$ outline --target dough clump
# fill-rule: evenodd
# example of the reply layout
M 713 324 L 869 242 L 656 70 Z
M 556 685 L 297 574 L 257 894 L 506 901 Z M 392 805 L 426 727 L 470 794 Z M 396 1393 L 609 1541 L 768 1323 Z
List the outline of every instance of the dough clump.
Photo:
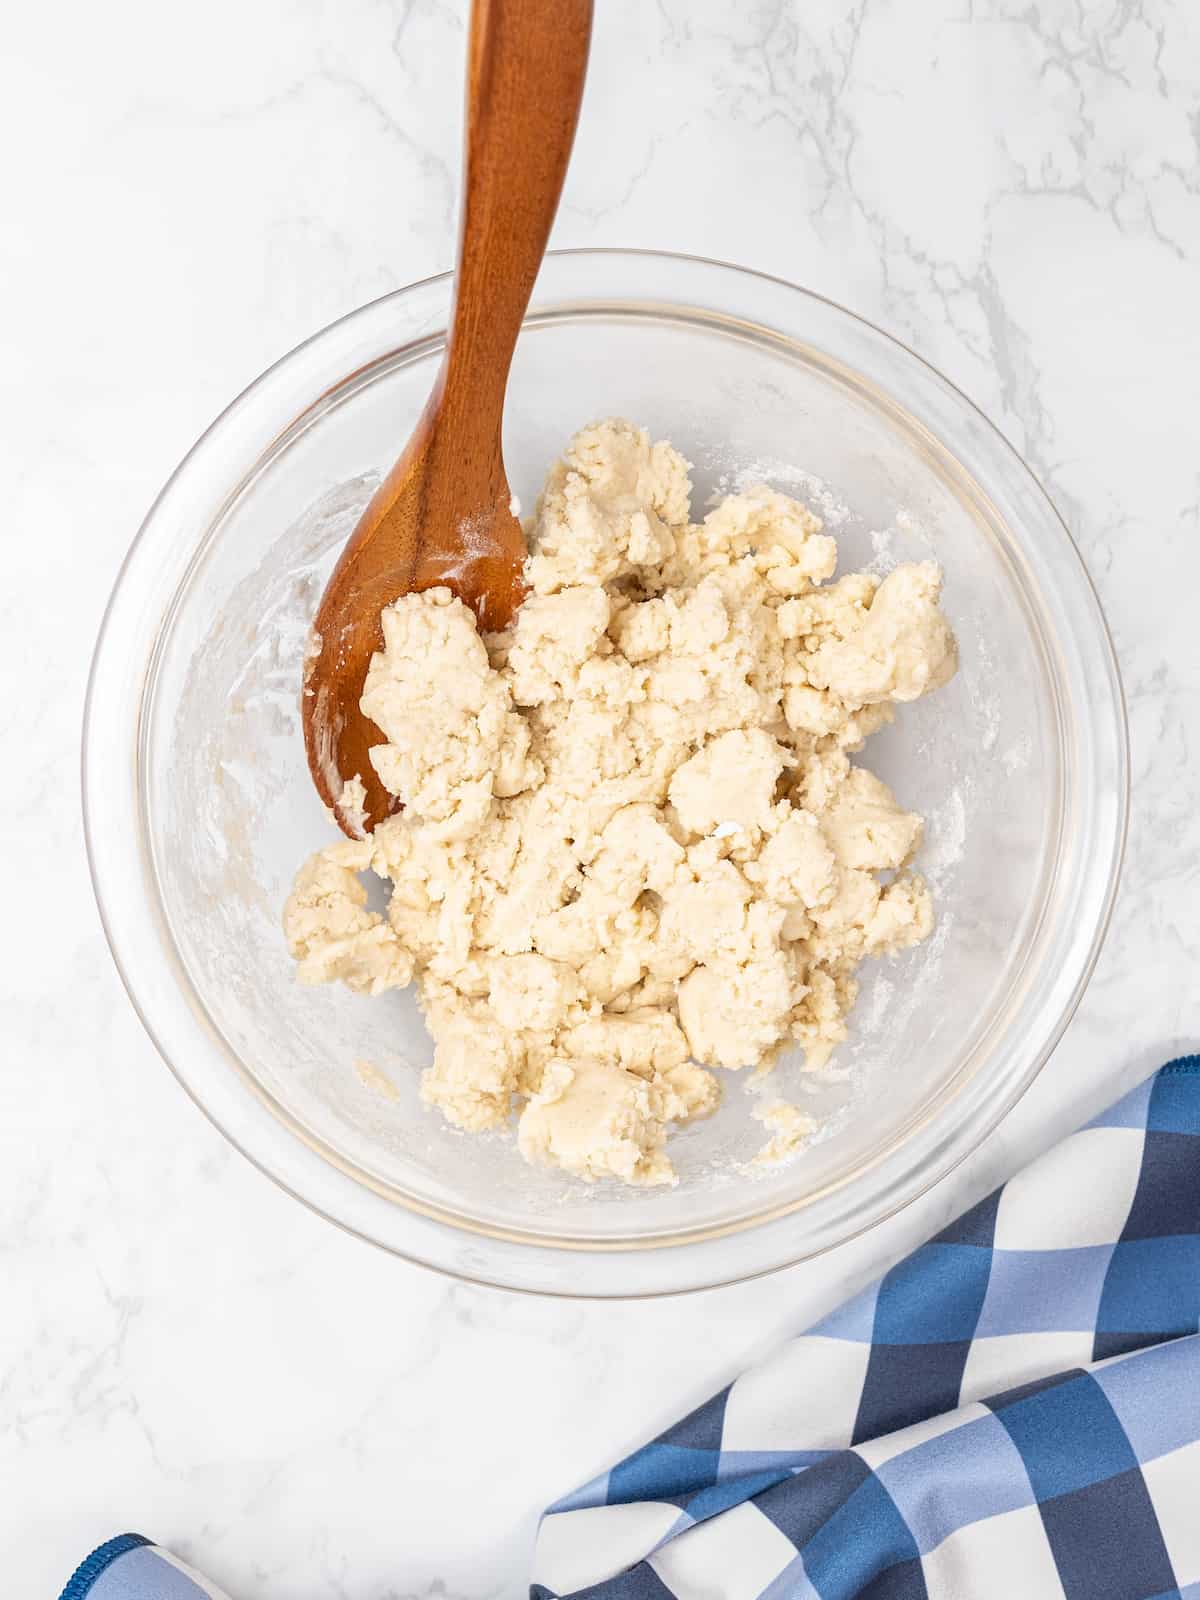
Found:
M 445 587 L 404 596 L 382 613 L 384 644 L 367 675 L 361 706 L 387 737 L 371 754 L 380 778 L 405 808 L 363 841 L 332 844 L 302 867 L 285 911 L 285 931 L 303 982 L 341 981 L 367 995 L 415 982 L 436 1050 L 421 1093 L 455 1125 L 474 1132 L 516 1125 L 521 1154 L 580 1176 L 654 1185 L 676 1181 L 665 1147 L 670 1127 L 713 1112 L 721 1095 L 715 1070 L 761 1067 L 793 1040 L 816 1070 L 844 1037 L 861 960 L 915 945 L 932 931 L 930 893 L 908 864 L 921 839 L 921 818 L 902 809 L 887 786 L 849 757 L 906 702 L 946 682 L 956 669 L 955 639 L 939 609 L 940 572 L 932 562 L 900 566 L 882 581 L 863 572 L 834 580 L 837 545 L 806 506 L 765 486 L 729 496 L 700 522 L 691 522 L 689 466 L 672 446 L 616 419 L 581 430 L 551 471 L 530 529 L 529 594 L 509 632 L 481 638 L 470 613 Z M 392 885 L 386 917 L 370 910 L 359 874 L 370 869 Z M 771 1157 L 800 1144 L 810 1127 L 801 1115 L 777 1127 Z

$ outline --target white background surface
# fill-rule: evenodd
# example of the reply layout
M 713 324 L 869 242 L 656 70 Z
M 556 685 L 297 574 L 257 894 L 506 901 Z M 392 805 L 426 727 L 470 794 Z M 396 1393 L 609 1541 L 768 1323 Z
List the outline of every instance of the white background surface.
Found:
M 917 1208 L 832 1258 L 756 1284 L 677 1302 L 605 1306 L 544 1303 L 448 1284 L 339 1235 L 251 1171 L 187 1102 L 139 1029 L 104 948 L 86 879 L 77 796 L 78 727 L 91 642 L 119 560 L 160 483 L 208 420 L 268 363 L 316 327 L 378 293 L 451 264 L 465 0 L 213 0 L 202 6 L 72 0 L 10 18 L 0 72 L 0 464 L 5 497 L 0 615 L 3 883 L 0 928 L 0 1569 L 13 1600 L 51 1598 L 92 1544 L 129 1526 L 170 1545 L 242 1600 L 517 1596 L 538 1508 L 703 1397 L 787 1330 L 799 1328 L 1200 1029 L 1200 9 L 1159 0 L 1067 4 L 1065 0 L 602 1 L 580 138 L 555 242 L 669 247 L 741 261 L 817 288 L 904 337 L 985 407 L 1041 474 L 1082 545 L 1112 622 L 1130 701 L 1134 786 L 1131 846 L 1116 921 L 1084 1006 L 1036 1087 L 984 1149 Z

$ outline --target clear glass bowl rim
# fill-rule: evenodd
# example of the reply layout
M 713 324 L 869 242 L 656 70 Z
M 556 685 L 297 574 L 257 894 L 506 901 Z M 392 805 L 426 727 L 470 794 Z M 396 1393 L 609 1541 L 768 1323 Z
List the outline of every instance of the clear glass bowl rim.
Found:
M 651 250 L 585 249 L 549 252 L 547 271 L 613 267 L 684 275 L 697 271 L 738 287 L 768 286 L 843 320 L 854 333 L 912 364 L 910 376 L 982 426 L 990 444 L 1035 491 L 1058 541 L 1056 558 L 1102 657 L 1106 713 L 1089 731 L 1104 742 L 1117 776 L 1094 861 L 1091 930 L 1056 977 L 1054 1004 L 1043 1034 L 1020 1068 L 992 1085 L 975 1083 L 970 1105 L 957 1121 L 947 1116 L 963 1087 L 956 1082 L 876 1160 L 838 1184 L 739 1224 L 674 1240 L 649 1238 L 618 1249 L 609 1244 L 485 1233 L 385 1194 L 281 1115 L 219 1038 L 215 1041 L 234 1069 L 223 1084 L 211 1073 L 200 1086 L 190 1066 L 184 1007 L 148 998 L 157 977 L 191 989 L 163 927 L 138 927 L 121 876 L 136 856 L 144 877 L 149 865 L 141 828 L 119 831 L 121 782 L 107 779 L 114 729 L 133 739 L 131 766 L 135 792 L 142 722 L 141 694 L 152 649 L 139 662 L 119 659 L 121 613 L 137 589 L 138 568 L 167 505 L 194 473 L 212 470 L 206 459 L 303 357 L 390 305 L 429 288 L 448 289 L 451 273 L 432 275 L 366 303 L 315 333 L 266 369 L 206 429 L 157 495 L 120 567 L 98 634 L 84 710 L 82 779 L 85 843 L 101 920 L 116 967 L 143 1026 L 182 1087 L 224 1136 L 263 1173 L 317 1214 L 391 1253 L 458 1278 L 520 1291 L 583 1298 L 642 1298 L 688 1292 L 757 1277 L 822 1253 L 890 1217 L 939 1181 L 974 1150 L 1015 1104 L 1048 1059 L 1084 992 L 1107 931 L 1120 874 L 1128 817 L 1129 761 L 1125 708 L 1115 651 L 1094 587 L 1070 532 L 1032 471 L 990 420 L 958 388 L 896 337 L 831 300 L 774 275 L 708 258 Z M 874 1196 L 827 1216 L 804 1237 L 786 1225 L 805 1212 L 847 1196 L 857 1177 L 883 1171 Z M 737 1266 L 728 1246 L 774 1231 L 774 1243 Z M 162 603 L 154 642 L 169 625 L 173 594 Z M 693 303 L 668 294 L 650 302 L 660 310 Z M 207 1029 L 202 1003 L 190 1005 L 191 1022 Z

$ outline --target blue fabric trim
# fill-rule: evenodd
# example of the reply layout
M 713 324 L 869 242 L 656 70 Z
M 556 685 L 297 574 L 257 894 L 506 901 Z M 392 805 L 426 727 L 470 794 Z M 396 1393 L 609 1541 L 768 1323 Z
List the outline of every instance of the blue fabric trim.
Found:
M 118 1559 L 129 1551 L 152 1543 L 146 1537 L 134 1533 L 126 1533 L 114 1537 L 97 1548 L 82 1561 L 68 1581 L 58 1600 L 83 1600 L 102 1573 Z
M 1193 1054 L 1176 1058 L 1164 1065 L 1160 1070 L 1164 1073 L 1200 1074 L 1200 1055 Z

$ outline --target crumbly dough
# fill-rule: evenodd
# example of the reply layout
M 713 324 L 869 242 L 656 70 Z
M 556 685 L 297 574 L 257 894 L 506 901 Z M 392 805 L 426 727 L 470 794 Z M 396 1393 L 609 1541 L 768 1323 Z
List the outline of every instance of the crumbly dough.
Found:
M 817 1121 L 792 1103 L 776 1102 L 754 1112 L 756 1118 L 772 1131 L 772 1136 L 748 1165 L 751 1171 L 773 1168 L 790 1158 L 807 1143 L 817 1128 Z
M 861 959 L 915 945 L 933 926 L 929 891 L 907 867 L 923 828 L 877 777 L 848 759 L 905 702 L 946 682 L 956 669 L 955 639 L 939 609 L 940 571 L 930 562 L 899 567 L 882 581 L 862 572 L 833 581 L 838 549 L 810 509 L 764 486 L 731 496 L 694 524 L 687 463 L 673 447 L 620 420 L 584 428 L 551 471 L 530 530 L 529 593 L 508 633 L 481 638 L 469 611 L 444 588 L 404 596 L 382 614 L 384 648 L 371 662 L 361 705 L 387 737 L 371 754 L 380 778 L 405 808 L 363 841 L 334 843 L 302 867 L 285 911 L 286 936 L 304 982 L 340 981 L 367 995 L 416 981 L 436 1051 L 421 1091 L 455 1125 L 473 1132 L 516 1125 L 521 1153 L 580 1176 L 651 1185 L 675 1181 L 665 1146 L 670 1126 L 713 1112 L 721 1095 L 716 1070 L 760 1066 L 793 1040 L 817 1069 L 844 1037 Z M 393 885 L 386 918 L 368 909 L 360 874 L 370 868 Z M 778 1125 L 771 1158 L 807 1138 L 807 1118 Z

